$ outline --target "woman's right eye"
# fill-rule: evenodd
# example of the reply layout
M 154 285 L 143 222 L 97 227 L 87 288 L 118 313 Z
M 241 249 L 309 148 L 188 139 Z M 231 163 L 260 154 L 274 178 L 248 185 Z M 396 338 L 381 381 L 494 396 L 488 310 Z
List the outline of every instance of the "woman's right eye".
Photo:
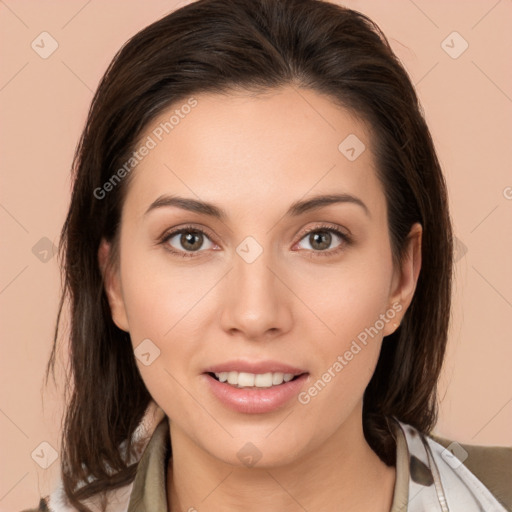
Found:
M 206 239 L 211 243 L 210 249 L 215 245 L 210 239 L 205 232 L 197 228 L 185 227 L 172 231 L 169 233 L 165 234 L 160 243 L 167 245 L 169 251 L 184 257 L 192 257 L 196 255 L 193 253 L 201 252 L 200 250 Z

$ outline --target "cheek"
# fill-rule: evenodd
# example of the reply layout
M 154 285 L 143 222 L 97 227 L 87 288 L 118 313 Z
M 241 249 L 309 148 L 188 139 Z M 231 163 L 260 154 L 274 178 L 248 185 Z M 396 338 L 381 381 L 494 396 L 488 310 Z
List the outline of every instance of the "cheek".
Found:
M 334 274 L 333 270 L 305 278 L 297 292 L 301 297 L 307 297 L 304 301 L 315 315 L 308 315 L 311 319 L 310 325 L 317 324 L 310 338 L 314 346 L 309 348 L 314 353 L 317 364 L 315 378 L 320 380 L 315 389 L 322 390 L 326 388 L 324 399 L 318 400 L 318 405 L 330 403 L 331 399 L 340 404 L 358 400 L 372 376 L 379 357 L 382 340 L 382 331 L 386 323 L 393 321 L 395 312 L 389 303 L 389 288 L 392 269 L 391 260 L 376 254 L 372 256 L 370 252 L 368 257 L 339 267 Z
M 173 334 L 184 324 L 189 323 L 191 318 L 198 314 L 200 298 L 207 292 L 211 280 L 203 270 L 188 268 L 186 262 L 171 261 L 164 252 L 163 248 L 146 251 L 139 250 L 127 244 L 123 255 L 122 270 L 123 296 L 133 341 L 135 343 L 141 338 L 149 337 L 164 341 L 172 338 Z
M 313 345 L 308 348 L 314 355 L 312 362 L 315 370 L 312 374 L 309 387 L 305 389 L 299 401 L 314 412 L 315 417 L 329 418 L 325 425 L 337 425 L 343 422 L 361 399 L 375 369 L 379 357 L 382 341 L 383 315 L 386 311 L 386 294 L 372 284 L 352 286 L 346 285 L 342 290 L 331 288 L 326 292 L 336 299 L 317 305 L 324 321 L 329 327 L 322 336 L 311 337 Z
M 133 251 L 130 258 L 124 258 L 122 269 L 123 293 L 130 330 L 130 336 L 141 376 L 150 394 L 156 402 L 165 406 L 166 411 L 181 411 L 186 408 L 192 415 L 195 410 L 189 403 L 190 397 L 183 387 L 198 365 L 195 362 L 202 337 L 197 331 L 204 316 L 200 300 L 207 290 L 207 283 L 202 287 L 190 282 L 191 272 L 184 272 L 182 267 L 162 264 L 165 258 L 157 258 L 147 254 L 138 257 Z M 142 353 L 151 355 L 145 359 L 136 356 Z
M 158 356 L 148 365 L 137 363 L 142 377 L 151 395 L 156 399 L 160 397 L 167 403 L 170 399 L 176 407 L 181 398 L 180 383 L 200 372 L 202 362 L 200 358 L 203 346 L 205 324 L 212 318 L 211 307 L 208 311 L 204 308 L 211 306 L 211 287 L 220 280 L 218 272 L 213 269 L 187 267 L 187 263 L 169 261 L 160 251 L 137 251 L 136 244 L 126 245 L 121 268 L 124 300 L 130 329 L 131 341 L 136 354 L 146 346 Z
M 294 285 L 294 290 L 312 313 L 309 317 L 313 320 L 316 315 L 319 328 L 318 334 L 322 333 L 322 340 L 330 339 L 329 345 L 336 349 L 342 349 L 345 343 L 366 329 L 375 325 L 388 306 L 392 270 L 390 260 L 378 255 L 374 257 L 356 257 L 329 268 L 320 268 L 314 273 L 301 272 L 302 276 Z M 379 322 L 378 328 L 383 329 Z

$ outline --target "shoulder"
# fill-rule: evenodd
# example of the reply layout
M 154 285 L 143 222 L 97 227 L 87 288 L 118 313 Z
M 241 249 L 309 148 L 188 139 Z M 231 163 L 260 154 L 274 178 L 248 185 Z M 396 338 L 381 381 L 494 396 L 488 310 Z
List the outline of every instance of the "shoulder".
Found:
M 153 450 L 146 450 L 150 445 L 157 448 L 170 438 L 166 434 L 169 428 L 168 419 L 165 413 L 155 401 L 151 400 L 148 405 L 142 419 L 133 434 L 133 442 L 136 447 L 135 451 L 129 458 L 129 465 L 138 463 L 137 475 L 140 479 L 144 479 L 144 463 L 140 465 L 141 460 L 146 460 Z M 59 475 L 56 484 L 49 495 L 41 498 L 39 503 L 35 508 L 25 509 L 20 512 L 78 512 L 76 508 L 70 506 L 63 486 L 62 475 Z M 108 502 L 107 509 L 111 512 L 125 511 L 129 508 L 131 495 L 134 484 L 134 479 L 130 483 L 107 491 Z M 101 503 L 104 496 L 96 494 L 82 502 L 93 510 L 103 510 Z M 123 455 L 126 444 L 126 440 L 121 443 Z M 151 444 L 153 437 L 155 441 Z
M 452 453 L 471 471 L 508 510 L 512 511 L 512 486 L 510 483 L 512 479 L 512 446 L 485 446 L 460 443 L 431 433 L 429 437 L 445 448 L 449 448 Z

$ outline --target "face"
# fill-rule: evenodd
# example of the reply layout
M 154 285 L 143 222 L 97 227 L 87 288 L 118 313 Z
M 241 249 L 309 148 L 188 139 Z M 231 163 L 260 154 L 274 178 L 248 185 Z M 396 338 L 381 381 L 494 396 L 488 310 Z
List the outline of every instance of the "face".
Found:
M 139 140 L 151 147 L 134 170 L 122 212 L 119 267 L 105 280 L 114 322 L 130 334 L 140 370 L 147 389 L 171 420 L 171 436 L 181 434 L 217 459 L 241 466 L 239 452 L 250 440 L 264 456 L 260 464 L 281 465 L 312 452 L 333 435 L 360 427 L 363 393 L 375 369 L 383 338 L 395 330 L 412 298 L 419 271 L 420 226 L 413 229 L 404 266 L 397 270 L 392 263 L 384 190 L 377 179 L 368 128 L 328 98 L 313 91 L 286 88 L 267 94 L 196 95 L 193 109 L 176 105 L 159 116 Z M 299 380 L 263 389 L 240 389 L 215 381 L 205 373 L 214 366 L 232 362 L 271 362 L 289 365 L 304 374 Z M 211 215 L 212 209 L 186 208 L 186 202 L 165 201 L 166 195 L 214 205 L 224 216 Z M 168 134 L 162 128 L 177 109 L 181 114 Z M 313 203 L 311 198 L 337 194 L 342 200 Z M 100 265 L 106 261 L 110 248 L 105 242 L 100 249 Z M 351 134 L 354 153 L 341 144 Z M 252 373 L 266 373 L 264 365 Z

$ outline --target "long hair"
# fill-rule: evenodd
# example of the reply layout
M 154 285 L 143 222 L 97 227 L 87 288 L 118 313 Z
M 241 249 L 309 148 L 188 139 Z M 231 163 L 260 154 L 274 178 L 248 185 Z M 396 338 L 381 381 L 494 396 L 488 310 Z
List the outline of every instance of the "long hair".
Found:
M 97 192 L 128 160 L 146 126 L 171 105 L 202 92 L 228 94 L 233 91 L 262 92 L 288 85 L 320 92 L 370 126 L 372 148 L 377 165 L 377 173 L 385 192 L 393 263 L 401 264 L 406 238 L 413 223 L 418 222 L 423 226 L 422 265 L 414 296 L 399 328 L 385 339 L 374 374 L 365 391 L 363 403 L 363 428 L 368 444 L 388 466 L 395 463 L 395 445 L 389 434 L 388 419 L 394 417 L 428 433 L 437 421 L 437 384 L 445 351 L 450 313 L 452 273 L 452 232 L 445 182 L 423 111 L 409 77 L 378 26 L 362 13 L 322 0 L 200 0 L 175 11 L 138 32 L 117 53 L 105 73 L 94 96 L 85 126 L 74 156 L 72 197 L 59 242 L 59 256 L 63 261 L 63 287 L 52 350 L 45 375 L 54 370 L 59 324 L 65 297 L 69 297 L 70 311 L 68 399 L 62 437 L 62 475 L 65 492 L 71 504 L 80 510 L 89 511 L 79 500 L 126 485 L 134 480 L 137 464 L 129 464 L 118 447 L 125 441 L 129 453 L 131 437 L 151 398 L 139 373 L 128 334 L 114 325 L 98 263 L 98 249 L 102 237 L 112 242 L 116 258 L 121 208 L 131 176 L 122 180 L 100 199 Z

